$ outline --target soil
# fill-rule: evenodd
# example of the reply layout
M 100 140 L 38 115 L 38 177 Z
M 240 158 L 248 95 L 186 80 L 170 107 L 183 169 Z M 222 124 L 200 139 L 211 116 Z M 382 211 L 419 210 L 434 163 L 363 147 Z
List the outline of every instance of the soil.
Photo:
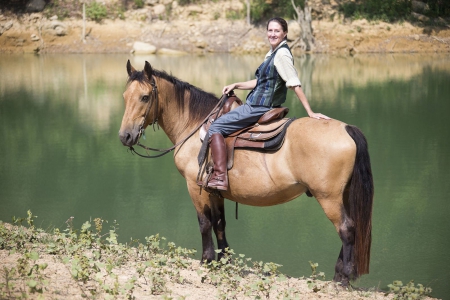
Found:
M 17 16 L 0 12 L 0 53 L 129 53 L 133 48 L 133 43 L 137 41 L 146 42 L 155 46 L 161 54 L 164 48 L 190 53 L 226 52 L 239 53 L 264 53 L 268 51 L 264 27 L 249 25 L 243 20 L 228 20 L 224 18 L 205 20 L 189 16 L 172 20 L 146 19 L 135 12 L 125 19 L 107 20 L 100 22 L 87 21 L 85 27 L 86 39 L 82 41 L 83 21 L 79 19 L 51 20 L 38 13 Z M 312 52 L 333 54 L 337 53 L 354 55 L 358 53 L 371 53 L 450 52 L 450 26 L 443 21 L 442 25 L 433 27 L 405 22 L 399 23 L 370 22 L 363 20 L 349 21 L 341 18 L 334 20 L 317 20 L 312 22 L 313 31 L 315 36 L 315 47 Z M 289 38 L 291 45 L 296 38 L 295 21 L 290 26 Z M 297 48 L 293 52 L 301 53 L 301 49 Z
M 322 280 L 320 271 L 307 278 L 293 278 L 279 274 L 274 278 L 268 272 L 263 275 L 253 269 L 249 269 L 242 273 L 242 264 L 231 262 L 231 268 L 220 267 L 218 273 L 212 273 L 197 260 L 188 257 L 189 250 L 173 245 L 172 250 L 159 251 L 159 241 L 153 239 L 146 246 L 142 244 L 132 247 L 117 243 L 94 234 L 88 228 L 83 233 L 75 234 L 47 233 L 41 229 L 11 225 L 0 221 L 0 299 L 181 299 L 197 300 L 222 299 L 309 299 L 313 300 L 326 299 L 351 299 L 355 300 L 378 299 L 394 299 L 394 294 L 381 291 L 376 287 L 362 289 L 342 286 L 335 282 Z M 242 256 L 234 255 L 232 260 L 243 261 Z M 417 299 L 430 300 L 435 298 L 422 296 Z M 93 241 L 98 239 L 104 240 L 101 244 Z M 95 219 L 95 226 L 102 228 Z M 268 281 L 262 282 L 263 276 Z
M 41 278 L 47 282 L 41 292 L 30 292 L 27 283 L 28 279 L 8 279 L 14 286 L 10 295 L 2 284 L 8 282 L 5 271 L 18 266 L 18 261 L 23 255 L 5 250 L 0 250 L 1 269 L 0 274 L 0 299 L 22 299 L 17 295 L 27 295 L 27 299 L 128 299 L 124 293 L 112 296 L 100 289 L 95 281 L 90 280 L 85 283 L 72 278 L 70 263 L 64 264 L 58 256 L 48 254 L 43 251 L 39 252 L 39 259 L 33 263 L 40 265 L 48 264 L 47 268 L 41 272 Z M 159 293 L 152 292 L 152 284 L 149 279 L 138 278 L 133 293 L 134 299 L 177 299 L 202 300 L 219 299 L 219 288 L 210 283 L 204 282 L 198 272 L 200 270 L 205 270 L 197 260 L 190 260 L 190 266 L 180 271 L 180 275 L 184 278 L 184 282 L 180 283 L 165 276 L 165 292 Z M 308 279 L 289 278 L 284 281 L 275 283 L 268 299 L 306 299 L 310 300 L 327 299 L 359 299 L 363 300 L 370 299 L 393 299 L 393 295 L 371 289 L 350 291 L 333 282 L 317 280 L 315 284 L 308 286 Z M 136 264 L 129 262 L 119 268 L 114 268 L 113 273 L 117 275 L 119 286 L 123 287 L 134 277 L 138 277 Z M 255 299 L 255 295 L 245 297 L 242 292 L 234 299 Z M 250 275 L 244 279 L 243 285 L 257 280 Z M 288 298 L 282 298 L 287 292 L 291 296 Z M 106 280 L 106 284 L 114 285 Z M 423 298 L 430 300 L 431 298 Z

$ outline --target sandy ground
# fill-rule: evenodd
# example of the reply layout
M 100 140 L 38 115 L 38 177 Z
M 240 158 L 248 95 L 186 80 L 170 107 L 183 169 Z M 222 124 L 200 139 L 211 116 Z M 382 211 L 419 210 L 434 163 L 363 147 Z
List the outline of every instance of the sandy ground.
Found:
M 48 264 L 48 267 L 41 273 L 42 280 L 48 281 L 41 293 L 31 293 L 27 284 L 27 280 L 10 280 L 14 285 L 10 295 L 5 287 L 0 288 L 0 299 L 19 299 L 21 293 L 26 294 L 28 299 L 126 299 L 126 293 L 112 296 L 101 291 L 96 282 L 90 281 L 85 283 L 72 279 L 70 262 L 65 264 L 56 256 L 41 252 L 36 264 Z M 166 292 L 152 294 L 152 285 L 149 278 L 145 279 L 138 276 L 134 263 L 128 263 L 119 268 L 114 268 L 113 273 L 117 275 L 119 284 L 122 289 L 133 276 L 138 277 L 133 295 L 136 299 L 178 299 L 199 300 L 220 299 L 220 288 L 208 282 L 202 282 L 201 275 L 197 272 L 202 269 L 198 261 L 191 260 L 190 267 L 180 271 L 180 275 L 184 278 L 184 283 L 178 283 L 166 276 L 165 281 Z M 316 290 L 309 286 L 306 279 L 289 278 L 284 281 L 276 283 L 266 299 L 309 299 L 313 300 L 324 299 L 392 299 L 393 295 L 371 289 L 355 291 L 349 291 L 329 281 L 319 281 L 315 284 Z M 8 250 L 0 250 L 1 269 L 0 274 L 0 285 L 7 282 L 5 270 L 17 267 L 18 261 L 23 255 L 16 253 L 11 254 Z M 255 299 L 256 294 L 246 297 L 242 293 L 234 299 Z M 255 279 L 251 275 L 245 278 L 245 283 L 251 283 Z M 94 297 L 93 292 L 97 293 Z
M 133 20 L 106 20 L 99 23 L 88 21 L 86 25 L 86 39 L 82 41 L 83 24 L 82 20 L 51 21 L 38 14 L 21 16 L 20 18 L 0 16 L 0 33 L 0 53 L 127 53 L 132 50 L 134 41 L 142 41 L 155 45 L 157 49 L 166 48 L 192 53 L 220 52 L 249 53 L 265 53 L 268 49 L 264 27 L 249 26 L 243 20 L 232 21 L 223 19 L 206 21 L 184 20 L 165 21 L 155 20 L 148 22 Z M 371 53 L 450 52 L 450 26 L 432 27 L 413 25 L 406 22 L 395 24 L 362 20 L 347 22 L 337 20 L 333 22 L 329 21 L 313 21 L 316 46 L 313 52 L 326 53 L 341 53 L 353 55 L 359 53 Z M 64 34 L 57 35 L 54 29 L 59 24 L 64 27 Z M 6 31 L 4 25 L 12 21 L 12 25 Z

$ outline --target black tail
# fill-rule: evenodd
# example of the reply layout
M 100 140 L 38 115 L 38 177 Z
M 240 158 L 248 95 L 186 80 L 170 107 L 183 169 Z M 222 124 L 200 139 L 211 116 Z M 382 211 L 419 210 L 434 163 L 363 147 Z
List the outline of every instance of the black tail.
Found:
M 362 132 L 356 126 L 347 125 L 346 130 L 355 142 L 357 150 L 356 154 L 355 163 L 351 180 L 349 194 L 350 216 L 355 223 L 355 264 L 357 276 L 369 273 L 370 253 L 371 246 L 372 216 L 372 211 L 374 191 L 374 187 L 367 142 Z

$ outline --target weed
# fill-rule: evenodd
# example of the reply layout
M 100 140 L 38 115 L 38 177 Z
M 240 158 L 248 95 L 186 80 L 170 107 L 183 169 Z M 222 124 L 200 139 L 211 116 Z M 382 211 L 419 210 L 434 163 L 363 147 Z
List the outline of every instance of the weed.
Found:
M 107 10 L 106 6 L 104 4 L 93 1 L 86 6 L 86 16 L 90 19 L 94 21 L 99 22 L 106 18 L 108 13 Z
M 432 291 L 432 289 L 428 287 L 425 287 L 421 284 L 415 285 L 412 279 L 405 287 L 401 281 L 394 281 L 393 283 L 388 285 L 390 292 L 395 294 L 394 299 L 400 300 L 419 299 L 423 299 L 430 295 Z

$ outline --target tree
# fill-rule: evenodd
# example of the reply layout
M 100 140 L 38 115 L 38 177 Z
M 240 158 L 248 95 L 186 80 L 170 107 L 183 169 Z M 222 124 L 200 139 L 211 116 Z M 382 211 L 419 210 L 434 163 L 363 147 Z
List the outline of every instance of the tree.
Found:
M 295 40 L 291 46 L 292 48 L 298 46 L 304 51 L 310 51 L 314 50 L 315 46 L 315 40 L 313 34 L 312 26 L 311 24 L 312 20 L 311 13 L 311 9 L 308 5 L 308 0 L 304 0 L 304 6 L 303 11 L 300 6 L 297 7 L 294 2 L 294 0 L 291 0 L 292 5 L 297 15 L 297 21 L 300 26 L 301 30 L 301 35 Z

